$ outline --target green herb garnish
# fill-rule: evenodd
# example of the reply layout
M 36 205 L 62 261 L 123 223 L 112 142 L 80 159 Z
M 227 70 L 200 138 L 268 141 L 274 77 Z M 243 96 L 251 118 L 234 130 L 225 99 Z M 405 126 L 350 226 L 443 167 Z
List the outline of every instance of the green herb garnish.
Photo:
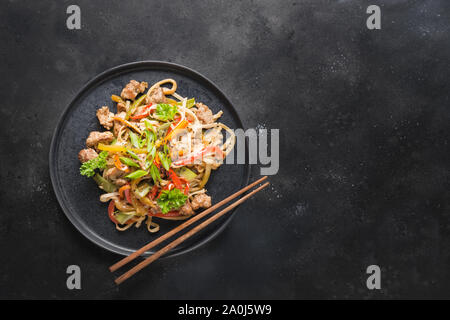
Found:
M 173 120 L 174 117 L 178 110 L 176 106 L 168 104 L 158 104 L 156 110 L 156 114 L 158 118 L 164 121 L 169 121 Z
M 172 210 L 177 209 L 184 205 L 187 199 L 187 195 L 183 194 L 179 189 L 175 188 L 171 190 L 163 190 L 157 200 L 157 202 L 163 214 L 165 214 Z
M 95 175 L 95 170 L 98 169 L 104 169 L 106 166 L 106 159 L 108 155 L 108 151 L 103 151 L 97 157 L 86 162 L 81 165 L 80 170 L 80 174 L 89 177 L 91 177 Z

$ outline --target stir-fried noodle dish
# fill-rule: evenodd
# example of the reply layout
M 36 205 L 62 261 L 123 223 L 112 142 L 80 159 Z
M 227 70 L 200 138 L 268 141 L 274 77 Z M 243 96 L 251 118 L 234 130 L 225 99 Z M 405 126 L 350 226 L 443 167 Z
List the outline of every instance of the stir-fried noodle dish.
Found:
M 92 178 L 105 193 L 100 196 L 100 202 L 109 202 L 107 211 L 110 219 L 116 226 L 117 230 L 123 231 L 133 226 L 140 227 L 144 222 L 149 232 L 157 232 L 160 228 L 153 218 L 180 220 L 190 218 L 196 210 L 211 207 L 211 198 L 207 193 L 205 188 L 212 170 L 217 169 L 234 146 L 236 138 L 232 130 L 217 120 L 222 116 L 222 111 L 215 114 L 205 104 L 195 101 L 195 97 L 189 98 L 180 96 L 177 92 L 177 82 L 172 79 L 164 79 L 149 87 L 147 82 L 130 81 L 123 89 L 120 96 L 112 95 L 112 101 L 116 104 L 117 112 L 113 113 L 108 106 L 101 107 L 96 114 L 100 124 L 107 130 L 91 132 L 86 141 L 86 148 L 79 152 L 78 157 L 81 163 L 80 174 Z

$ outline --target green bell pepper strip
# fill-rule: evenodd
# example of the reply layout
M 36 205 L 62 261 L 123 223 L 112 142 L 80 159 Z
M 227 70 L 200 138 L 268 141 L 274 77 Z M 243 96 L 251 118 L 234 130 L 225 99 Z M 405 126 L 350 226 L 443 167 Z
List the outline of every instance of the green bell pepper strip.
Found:
M 114 184 L 103 178 L 100 174 L 96 173 L 93 178 L 99 186 L 100 187 L 105 191 L 109 193 L 113 192 L 117 190 L 117 186 Z
M 136 213 L 135 211 L 125 212 L 120 211 L 114 215 L 115 218 L 119 224 L 124 224 L 129 220 L 134 217 L 135 213 Z
M 137 107 L 140 106 L 140 105 L 146 97 L 146 94 L 144 94 L 137 99 L 136 99 L 130 107 L 126 114 L 125 120 L 128 120 L 130 116 L 134 113 Z
M 183 178 L 189 182 L 193 180 L 194 180 L 197 175 L 196 173 L 195 173 L 191 170 L 186 167 L 183 167 L 180 169 L 179 176 Z
M 150 192 L 151 188 L 149 184 L 147 183 L 142 183 L 134 192 L 135 194 L 139 199 L 144 197 Z

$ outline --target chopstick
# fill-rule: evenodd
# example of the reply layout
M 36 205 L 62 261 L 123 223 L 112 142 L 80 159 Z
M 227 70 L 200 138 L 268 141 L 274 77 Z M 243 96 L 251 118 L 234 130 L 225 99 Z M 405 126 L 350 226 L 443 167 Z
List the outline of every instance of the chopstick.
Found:
M 260 186 L 251 192 L 241 198 L 218 213 L 209 218 L 188 232 L 184 234 L 161 249 L 135 266 L 114 280 L 116 284 L 120 284 L 153 262 L 173 248 L 189 238 L 196 233 L 228 212 L 255 194 L 269 185 L 269 182 L 267 182 Z M 244 188 L 245 189 L 253 185 L 259 181 L 259 180 Z M 236 195 L 235 194 L 223 200 L 224 201 Z M 264 179 L 260 179 L 261 181 L 268 177 L 264 177 Z M 218 206 L 222 201 L 217 204 Z M 237 191 L 242 193 L 241 191 Z
M 149 243 L 133 253 L 114 264 L 109 269 L 112 273 L 144 253 L 177 233 L 190 225 L 204 217 L 216 209 L 222 206 L 240 195 L 265 180 L 268 176 L 265 176 L 243 188 L 237 192 L 231 195 L 204 211 L 194 216 L 182 224 L 173 229 L 160 237 Z

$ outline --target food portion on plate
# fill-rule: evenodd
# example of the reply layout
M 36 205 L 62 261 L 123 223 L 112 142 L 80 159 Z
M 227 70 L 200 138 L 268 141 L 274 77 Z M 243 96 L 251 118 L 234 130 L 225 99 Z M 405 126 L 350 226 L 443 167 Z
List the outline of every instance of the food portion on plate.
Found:
M 195 101 L 195 97 L 189 99 L 181 96 L 176 92 L 177 84 L 174 79 L 164 79 L 149 87 L 147 82 L 132 80 L 122 89 L 120 96 L 112 95 L 112 99 L 116 104 L 117 112 L 113 113 L 108 106 L 102 106 L 96 113 L 99 123 L 107 130 L 90 132 L 86 141 L 86 148 L 79 152 L 78 157 L 81 163 L 80 172 L 83 176 L 92 177 L 102 190 L 106 192 L 100 196 L 100 201 L 109 202 L 107 214 L 118 230 L 123 231 L 133 226 L 139 227 L 145 223 L 149 232 L 157 232 L 160 226 L 152 221 L 153 217 L 175 220 L 186 219 L 195 214 L 198 209 L 211 207 L 211 198 L 207 193 L 205 187 L 212 170 L 217 169 L 234 146 L 236 138 L 232 130 L 218 120 L 222 114 L 222 110 L 214 115 L 207 105 Z M 224 131 L 227 135 L 224 141 Z M 167 89 L 166 84 L 172 86 Z

